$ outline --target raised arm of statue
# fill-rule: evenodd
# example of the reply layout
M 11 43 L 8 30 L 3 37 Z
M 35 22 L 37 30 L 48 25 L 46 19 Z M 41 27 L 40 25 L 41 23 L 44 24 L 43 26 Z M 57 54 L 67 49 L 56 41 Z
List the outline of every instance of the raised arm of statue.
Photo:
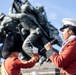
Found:
M 11 15 L 9 14 L 13 13 L 13 9 L 14 1 L 16 0 L 12 0 L 12 5 L 10 6 L 8 15 Z
M 12 5 L 9 9 L 9 11 L 8 15 L 12 14 L 13 12 L 13 7 Z
M 21 13 L 13 13 L 8 16 L 14 19 L 20 19 L 21 18 L 23 14 Z
M 16 12 L 14 13 L 20 13 L 21 11 L 21 4 L 22 6 L 23 2 L 19 0 L 13 0 L 10 8 L 9 9 L 9 15 L 12 13 Z M 14 8 L 14 12 L 13 11 Z

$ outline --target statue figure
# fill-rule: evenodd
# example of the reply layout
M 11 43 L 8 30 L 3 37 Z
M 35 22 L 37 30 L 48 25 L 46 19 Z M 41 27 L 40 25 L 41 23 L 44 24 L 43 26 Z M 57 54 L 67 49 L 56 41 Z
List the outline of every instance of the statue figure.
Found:
M 11 17 L 8 15 L 7 17 L 4 13 L 0 13 L 1 14 L 0 17 L 0 43 L 3 43 L 5 39 L 9 32 L 15 31 L 20 32 L 20 31 L 24 31 L 26 32 L 26 30 L 25 29 L 21 27 L 19 20 Z M 0 48 L 0 59 L 1 57 L 1 53 L 3 44 Z M 26 34 L 24 33 L 22 37 L 22 39 L 24 42 L 23 37 L 24 35 L 27 36 L 27 32 Z M 26 58 L 28 58 L 28 56 L 26 54 L 25 52 Z M 2 18 L 2 16 L 3 16 L 3 17 Z M 20 30 L 20 29 L 21 29 L 22 30 Z M 23 30 L 23 29 L 24 29 L 25 30 Z M 26 37 L 25 36 L 25 38 L 26 38 Z
M 7 34 L 8 34 L 8 32 L 14 31 L 16 26 L 17 26 L 17 24 L 16 20 L 12 20 L 12 18 L 10 18 L 10 17 L 5 15 L 4 13 L 0 13 L 0 43 L 3 43 L 5 39 Z M 1 56 L 2 46 L 4 45 L 1 45 L 0 48 L 0 58 Z
M 54 38 L 57 39 L 56 45 L 57 43 L 60 47 L 62 43 L 62 42 L 61 38 L 60 38 L 58 30 L 52 25 L 51 25 L 46 16 L 46 13 L 43 6 L 38 7 L 38 6 L 35 8 L 32 6 L 28 0 L 24 0 L 23 2 L 19 0 L 14 0 L 14 1 L 11 7 L 10 6 L 9 15 L 4 17 L 7 17 L 3 19 L 5 20 L 2 20 L 1 25 L 0 27 L 3 29 L 0 29 L 2 33 L 4 29 L 6 32 L 6 33 L 10 31 L 14 31 L 15 30 L 20 32 L 22 36 L 23 40 L 23 50 L 20 55 L 20 58 L 24 60 L 29 60 L 31 58 L 32 54 L 32 50 L 31 48 L 33 45 L 39 49 L 39 52 L 38 52 L 41 58 L 40 57 L 39 63 L 42 64 L 47 58 L 46 54 L 46 50 L 45 49 L 41 51 L 41 50 L 48 41 L 52 41 Z M 54 48 L 52 49 L 58 52 L 58 50 Z M 13 8 L 15 9 L 15 13 L 13 12 Z M 14 25 L 13 21 L 16 21 Z M 21 27 L 18 27 L 19 26 Z
M 27 53 L 30 52 L 31 52 L 31 53 L 29 53 L 29 57 L 30 55 L 31 57 L 32 52 L 31 50 L 33 48 L 30 48 L 30 43 L 34 43 L 41 35 L 42 34 L 40 28 L 36 25 L 38 24 L 34 17 L 33 16 L 29 14 L 30 15 L 23 13 L 18 13 L 14 14 L 10 14 L 9 16 L 13 18 L 18 19 L 23 27 L 29 32 L 29 34 L 25 40 L 24 38 L 23 49 L 24 54 L 26 52 Z M 26 50 L 27 51 L 25 51 L 25 50 Z M 23 54 L 23 53 L 22 52 L 22 54 Z M 24 58 L 23 57 L 23 59 L 24 59 Z

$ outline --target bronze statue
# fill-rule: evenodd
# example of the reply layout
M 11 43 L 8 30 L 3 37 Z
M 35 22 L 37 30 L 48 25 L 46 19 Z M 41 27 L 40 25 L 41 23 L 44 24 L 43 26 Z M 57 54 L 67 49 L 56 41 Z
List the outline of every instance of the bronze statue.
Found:
M 7 19 L 3 20 L 5 21 L 2 20 L 0 28 L 2 26 L 4 27 L 2 28 L 8 32 L 16 30 L 16 31 L 20 32 L 21 35 L 23 40 L 23 47 L 22 45 L 23 50 L 20 55 L 20 58 L 24 60 L 28 60 L 30 59 L 32 55 L 32 51 L 31 47 L 34 46 L 38 48 L 39 50 L 39 54 L 41 58 L 40 57 L 39 63 L 42 64 L 47 58 L 46 54 L 46 50 L 45 49 L 41 51 L 41 50 L 48 41 L 52 41 L 53 39 L 57 39 L 57 40 L 55 44 L 59 45 L 60 47 L 62 43 L 62 41 L 59 35 L 58 29 L 56 28 L 52 25 L 51 25 L 46 16 L 46 13 L 43 6 L 38 6 L 35 8 L 32 6 L 28 0 L 20 1 L 22 0 L 14 0 L 11 7 L 10 6 L 9 15 L 6 17 L 10 18 L 7 22 Z M 52 49 L 58 52 L 58 50 L 54 48 Z M 14 24 L 13 21 L 15 20 L 17 23 Z M 14 13 L 13 11 L 13 7 L 15 11 Z M 10 24 L 9 22 L 10 20 Z M 3 32 L 2 30 L 1 32 Z

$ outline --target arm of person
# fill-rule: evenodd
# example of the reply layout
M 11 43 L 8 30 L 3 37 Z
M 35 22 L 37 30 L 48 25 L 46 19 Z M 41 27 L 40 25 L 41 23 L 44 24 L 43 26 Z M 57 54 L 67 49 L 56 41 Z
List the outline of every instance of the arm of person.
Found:
M 21 64 L 22 68 L 30 68 L 34 66 L 38 60 L 39 59 L 39 55 L 35 53 L 35 55 L 34 53 L 32 57 L 29 61 L 25 61 L 21 60 L 22 64 L 22 66 Z
M 38 50 L 38 48 L 34 47 L 33 48 L 33 54 L 32 58 L 28 61 L 17 59 L 15 62 L 17 67 L 22 68 L 30 68 L 34 66 L 39 59 Z
M 46 53 L 47 57 L 48 57 L 52 56 L 54 52 L 52 48 L 52 46 L 49 41 L 45 46 L 44 44 L 44 48 L 48 51 Z
M 76 42 L 72 41 L 71 42 L 67 44 L 60 54 L 59 54 L 55 52 L 53 52 L 53 54 L 49 56 L 50 60 L 58 67 L 63 68 L 70 64 L 75 58 L 76 54 L 76 50 L 75 52 L 76 46 L 75 47 L 76 43 Z M 50 49 L 45 48 L 48 50 Z M 46 46 L 45 45 L 45 47 L 46 47 Z
M 31 59 L 27 61 L 23 60 L 21 60 L 17 58 L 14 59 L 15 65 L 15 67 L 20 68 L 30 68 L 34 66 L 38 60 L 39 59 L 39 55 L 35 53 L 35 55 L 34 53 Z

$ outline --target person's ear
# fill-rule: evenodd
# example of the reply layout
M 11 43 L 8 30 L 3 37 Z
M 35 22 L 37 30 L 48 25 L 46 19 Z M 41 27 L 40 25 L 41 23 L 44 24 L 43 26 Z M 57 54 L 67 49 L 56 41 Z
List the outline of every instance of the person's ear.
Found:
M 69 34 L 74 34 L 72 30 L 69 30 Z

